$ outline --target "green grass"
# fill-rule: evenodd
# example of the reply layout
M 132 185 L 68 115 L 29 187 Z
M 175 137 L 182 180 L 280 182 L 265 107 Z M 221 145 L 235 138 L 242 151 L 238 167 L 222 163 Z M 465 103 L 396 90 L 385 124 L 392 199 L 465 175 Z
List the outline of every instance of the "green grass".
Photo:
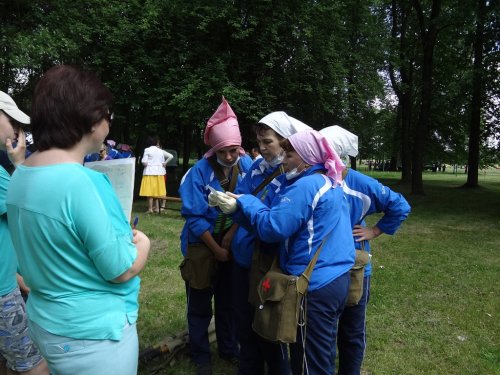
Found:
M 364 374 L 500 374 L 499 324 L 500 298 L 499 278 L 500 260 L 497 252 L 500 248 L 500 171 L 491 169 L 479 175 L 480 189 L 461 189 L 467 178 L 463 173 L 424 173 L 425 196 L 413 196 L 409 194 L 409 187 L 396 184 L 400 174 L 388 172 L 374 172 L 370 174 L 395 190 L 403 193 L 412 206 L 412 213 L 395 236 L 382 236 L 373 242 L 373 262 L 372 293 L 367 316 L 368 344 L 363 370 Z M 182 258 L 179 248 L 179 236 L 183 223 L 178 210 L 166 210 L 162 215 L 148 216 L 140 214 L 139 227 L 154 241 L 149 261 L 142 274 L 141 307 L 138 325 L 141 350 L 155 344 L 166 336 L 178 333 L 186 327 L 184 285 L 177 270 Z M 141 368 L 140 374 L 194 374 L 194 368 L 185 356 L 180 356 L 173 366 L 164 366 L 160 360 Z M 214 367 L 214 374 L 231 374 L 236 370 L 216 360 Z M 134 211 L 142 212 L 146 210 L 146 202 L 139 201 L 134 204 Z M 377 219 L 374 214 L 368 221 L 373 224 Z

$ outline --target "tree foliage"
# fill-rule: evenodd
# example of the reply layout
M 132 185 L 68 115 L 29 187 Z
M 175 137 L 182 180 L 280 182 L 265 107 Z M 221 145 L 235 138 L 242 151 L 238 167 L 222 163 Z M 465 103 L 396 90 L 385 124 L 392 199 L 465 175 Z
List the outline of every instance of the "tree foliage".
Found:
M 34 84 L 47 68 L 58 63 L 76 64 L 96 71 L 115 95 L 115 123 L 110 136 L 119 141 L 134 144 L 140 149 L 145 136 L 158 133 L 164 146 L 183 153 L 186 168 L 189 157 L 203 153 L 202 129 L 224 95 L 237 114 L 246 147 L 252 143 L 251 125 L 270 111 L 283 110 L 316 128 L 338 124 L 360 135 L 360 157 L 380 160 L 391 159 L 393 168 L 402 165 L 402 182 L 421 181 L 421 163 L 428 162 L 467 163 L 470 136 L 469 130 L 474 71 L 473 49 L 479 0 L 440 0 L 440 13 L 432 19 L 431 10 L 438 0 L 375 0 L 317 1 L 225 0 L 212 1 L 148 0 L 91 0 L 84 2 L 64 0 L 0 0 L 0 89 L 9 90 L 24 109 L 28 109 Z M 498 118 L 498 21 L 493 2 L 483 0 L 485 5 L 481 85 L 480 134 L 479 139 L 480 165 L 498 163 L 495 153 L 499 131 Z M 425 38 L 433 27 L 433 47 L 430 72 L 425 48 L 431 42 Z M 426 90 L 429 83 L 434 87 L 430 95 Z M 416 184 L 414 192 L 423 192 Z

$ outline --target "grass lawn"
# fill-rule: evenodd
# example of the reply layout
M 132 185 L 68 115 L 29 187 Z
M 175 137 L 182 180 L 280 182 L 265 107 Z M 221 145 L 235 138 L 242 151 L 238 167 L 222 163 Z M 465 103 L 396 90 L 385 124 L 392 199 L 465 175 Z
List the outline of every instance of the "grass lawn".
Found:
M 426 196 L 411 196 L 407 186 L 398 185 L 399 173 L 375 172 L 369 173 L 394 190 L 403 193 L 412 206 L 412 213 L 395 236 L 381 236 L 373 242 L 373 270 L 371 294 L 367 320 L 368 344 L 363 369 L 365 375 L 407 374 L 500 374 L 499 323 L 500 300 L 499 295 L 500 241 L 500 171 L 491 169 L 479 175 L 480 189 L 460 189 L 467 177 L 463 174 L 425 172 L 424 177 Z M 182 259 L 179 248 L 179 235 L 184 221 L 177 210 L 168 209 L 160 215 L 146 216 L 146 201 L 136 201 L 134 210 L 140 218 L 138 227 L 152 239 L 152 249 L 148 263 L 142 274 L 141 306 L 138 327 L 141 350 L 156 344 L 167 335 L 177 334 L 186 328 L 184 284 L 177 269 Z M 173 365 L 166 366 L 160 359 L 140 368 L 140 374 L 195 374 L 194 368 L 186 356 L 179 356 Z M 236 369 L 217 360 L 214 354 L 214 374 L 234 374 Z M 374 224 L 378 218 L 373 215 L 368 222 Z M 178 208 L 177 203 L 169 203 L 169 207 Z

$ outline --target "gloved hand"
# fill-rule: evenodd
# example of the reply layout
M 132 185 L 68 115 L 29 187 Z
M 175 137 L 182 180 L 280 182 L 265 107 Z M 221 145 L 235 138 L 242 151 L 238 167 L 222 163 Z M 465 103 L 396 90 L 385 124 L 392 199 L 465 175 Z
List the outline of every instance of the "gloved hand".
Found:
M 218 195 L 216 191 L 215 193 L 211 191 L 208 196 L 208 205 L 211 207 L 215 207 L 219 205 L 218 199 Z
M 219 207 L 223 213 L 227 214 L 231 214 L 235 212 L 237 209 L 237 203 L 236 199 L 224 193 L 222 193 L 217 195 L 218 199 L 218 203 Z

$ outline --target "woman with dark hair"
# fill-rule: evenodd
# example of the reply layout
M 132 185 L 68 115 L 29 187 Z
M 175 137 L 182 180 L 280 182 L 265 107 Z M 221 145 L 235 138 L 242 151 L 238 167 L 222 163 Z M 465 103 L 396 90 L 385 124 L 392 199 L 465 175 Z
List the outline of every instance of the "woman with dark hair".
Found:
M 7 198 L 9 225 L 19 262 L 19 268 L 31 290 L 27 305 L 30 333 L 46 359 L 52 374 L 137 374 L 138 343 L 136 325 L 140 280 L 138 274 L 145 264 L 150 246 L 149 240 L 141 231 L 132 231 L 111 184 L 105 175 L 84 167 L 82 162 L 86 154 L 98 151 L 108 133 L 113 116 L 111 111 L 112 95 L 94 74 L 70 66 L 60 65 L 52 68 L 44 74 L 36 86 L 32 103 L 32 131 L 38 150 L 18 168 L 13 175 Z M 120 360 L 116 361 L 116 353 L 120 353 Z M 36 186 L 36 193 L 31 190 Z
M 342 171 L 345 167 L 329 143 L 318 131 L 306 130 L 295 133 L 279 143 L 286 153 L 283 163 L 286 173 L 286 181 L 268 207 L 257 198 L 249 194 L 238 196 L 217 192 L 217 201 L 222 211 L 227 214 L 234 213 L 233 219 L 240 224 L 254 229 L 259 237 L 271 242 L 279 242 L 279 264 L 285 274 L 300 276 L 313 258 L 321 245 L 321 252 L 313 269 L 306 294 L 301 302 L 305 317 L 297 329 L 297 342 L 290 345 L 291 368 L 293 374 L 303 374 L 328 375 L 334 373 L 336 346 L 337 322 L 346 302 L 349 284 L 349 271 L 354 263 L 355 251 L 350 229 L 349 209 L 340 184 L 342 180 Z
M 148 205 L 148 209 L 146 213 L 150 214 L 154 212 L 159 212 L 159 200 L 154 198 L 157 197 L 166 196 L 166 185 L 165 181 L 166 171 L 165 166 L 173 157 L 173 155 L 161 149 L 159 139 L 157 136 L 149 136 L 147 140 L 148 147 L 145 149 L 141 161 L 144 167 L 139 195 L 147 197 Z M 155 207 L 153 209 L 153 203 L 155 203 Z

